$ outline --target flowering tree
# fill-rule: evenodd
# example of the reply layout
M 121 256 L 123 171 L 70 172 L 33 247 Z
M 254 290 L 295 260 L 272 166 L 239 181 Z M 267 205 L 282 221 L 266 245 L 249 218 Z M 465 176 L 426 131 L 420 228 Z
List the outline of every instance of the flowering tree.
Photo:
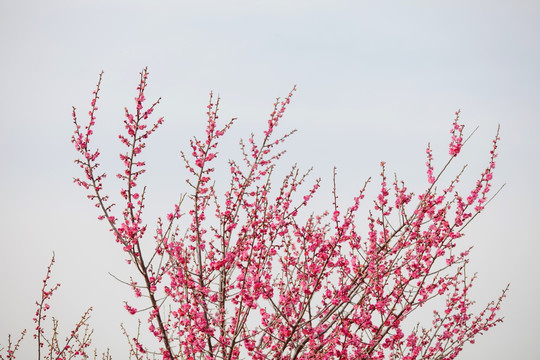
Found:
M 35 332 L 33 336 L 37 344 L 37 355 L 38 359 L 42 359 L 42 354 L 46 360 L 58 359 L 67 359 L 88 358 L 87 349 L 91 344 L 91 338 L 93 331 L 89 329 L 88 322 L 92 308 L 90 308 L 83 314 L 78 322 L 71 331 L 69 335 L 62 340 L 58 330 L 59 321 L 53 317 L 50 334 L 45 333 L 48 326 L 44 325 L 48 316 L 48 312 L 51 308 L 49 302 L 54 294 L 60 286 L 60 283 L 50 287 L 49 282 L 55 258 L 54 253 L 53 254 L 44 279 L 41 291 L 41 299 L 36 302 L 36 311 L 33 320 L 36 325 Z M 7 349 L 0 347 L 0 360 L 5 360 L 15 359 L 15 355 L 20 346 L 21 342 L 26 334 L 24 329 L 16 342 L 12 342 L 11 335 L 8 338 L 8 344 Z M 103 360 L 111 360 L 108 352 L 101 354 Z M 98 356 L 97 351 L 94 351 L 94 360 Z M 1 354 L 5 349 L 5 355 Z
M 367 216 L 368 232 L 362 236 L 357 229 L 357 217 L 368 181 L 346 208 L 337 201 L 334 172 L 333 203 L 327 210 L 307 216 L 303 214 L 319 187 L 319 179 L 308 185 L 308 174 L 294 166 L 276 188 L 272 188 L 272 173 L 284 151 L 278 148 L 292 133 L 279 136 L 276 131 L 294 91 L 275 103 L 263 134 L 239 143 L 244 158 L 239 161 L 229 160 L 230 178 L 225 189 L 217 188 L 214 163 L 218 160 L 218 144 L 236 119 L 221 125 L 218 121 L 219 100 L 210 95 L 205 136 L 191 140 L 189 153 L 182 153 L 191 192 L 181 197 L 151 231 L 143 218 L 146 196 L 140 177 L 145 171 L 145 162 L 139 159 L 148 139 L 162 124 L 164 119 L 149 120 L 160 99 L 145 108 L 148 71 L 141 71 L 134 111 L 125 110 L 125 132 L 118 137 L 127 148 L 120 156 L 124 168 L 116 175 L 121 181 L 122 211 L 117 211 L 104 189 L 105 173 L 99 170 L 99 150 L 90 147 L 95 122 L 102 74 L 93 95 L 88 122 L 82 125 L 73 108 L 75 131 L 72 141 L 81 157 L 76 161 L 85 175 L 74 181 L 88 191 L 88 197 L 101 211 L 99 219 L 107 222 L 137 275 L 128 283 L 136 297 L 147 301 L 146 309 L 140 310 L 126 302 L 125 307 L 130 314 L 144 313 L 151 333 L 160 345 L 154 350 L 137 336 L 128 338 L 131 345 L 130 358 L 197 359 L 453 359 L 461 352 L 463 345 L 502 321 L 496 314 L 506 291 L 476 314 L 472 313 L 472 300 L 467 296 L 475 278 L 466 275 L 469 250 L 461 251 L 458 245 L 464 229 L 488 204 L 496 155 L 498 132 L 493 142 L 489 162 L 472 189 L 463 196 L 455 189 L 463 170 L 445 183 L 442 176 L 466 142 L 458 112 L 452 125 L 448 163 L 437 173 L 433 167 L 431 147 L 427 147 L 427 190 L 415 195 L 400 181 L 387 179 L 385 163 L 381 162 L 380 191 Z M 412 314 L 431 303 L 438 305 L 429 324 L 415 323 Z

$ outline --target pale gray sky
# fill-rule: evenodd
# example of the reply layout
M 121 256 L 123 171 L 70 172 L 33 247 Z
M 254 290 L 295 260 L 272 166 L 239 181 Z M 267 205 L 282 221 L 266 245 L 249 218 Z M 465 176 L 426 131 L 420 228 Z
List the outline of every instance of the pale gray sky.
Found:
M 502 309 L 506 321 L 465 349 L 460 359 L 531 359 L 538 356 L 540 281 L 537 263 L 540 247 L 537 225 L 539 212 L 540 52 L 540 6 L 536 1 L 283 1 L 43 1 L 4 1 L 0 1 L 0 148 L 0 344 L 6 344 L 7 334 L 33 328 L 34 305 L 52 250 L 58 256 L 53 279 L 63 283 L 52 307 L 67 329 L 88 306 L 94 306 L 95 345 L 101 349 L 111 346 L 116 359 L 125 358 L 125 342 L 118 325 L 126 317 L 122 301 L 131 298 L 130 290 L 119 285 L 107 272 L 125 276 L 129 270 L 122 262 L 123 256 L 103 224 L 96 221 L 97 212 L 70 180 L 79 173 L 73 162 L 71 105 L 77 106 L 82 117 L 86 112 L 100 70 L 105 70 L 96 136 L 108 172 L 113 175 L 118 164 L 116 134 L 122 126 L 123 106 L 131 106 L 140 69 L 150 66 L 148 98 L 164 97 L 156 113 L 167 118 L 163 129 L 150 141 L 147 159 L 153 161 L 145 181 L 150 187 L 149 215 L 161 215 L 186 187 L 178 150 L 187 148 L 189 138 L 200 133 L 209 90 L 222 95 L 222 119 L 240 117 L 229 139 L 230 144 L 263 124 L 276 97 L 285 96 L 295 83 L 298 87 L 282 127 L 300 130 L 289 143 L 284 165 L 297 161 L 303 168 L 315 167 L 314 174 L 330 184 L 332 166 L 338 166 L 340 193 L 351 196 L 369 175 L 377 175 L 380 160 L 408 182 L 410 188 L 421 190 L 424 183 L 424 148 L 429 140 L 434 146 L 437 165 L 446 160 L 448 133 L 454 113 L 459 107 L 468 130 L 481 126 L 465 150 L 469 182 L 483 169 L 497 125 L 501 124 L 501 143 L 495 183 L 508 185 L 470 229 L 465 240 L 474 245 L 470 267 L 480 274 L 473 293 L 481 305 L 497 296 L 509 281 L 512 287 Z M 29 334 L 19 358 L 33 358 L 34 345 Z

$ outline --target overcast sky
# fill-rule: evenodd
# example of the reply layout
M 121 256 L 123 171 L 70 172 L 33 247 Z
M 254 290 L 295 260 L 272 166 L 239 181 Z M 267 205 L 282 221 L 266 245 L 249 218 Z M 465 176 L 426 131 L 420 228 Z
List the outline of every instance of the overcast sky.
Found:
M 425 185 L 425 145 L 432 141 L 437 166 L 447 160 L 448 134 L 455 110 L 460 109 L 467 131 L 480 127 L 465 149 L 463 161 L 470 163 L 464 183 L 471 185 L 488 160 L 492 137 L 501 124 L 500 152 L 494 186 L 507 186 L 467 231 L 466 244 L 474 245 L 470 267 L 480 275 L 472 293 L 481 305 L 497 297 L 508 282 L 512 285 L 502 311 L 506 321 L 464 349 L 461 359 L 530 359 L 539 355 L 538 336 L 540 287 L 538 261 L 540 242 L 537 229 L 540 199 L 538 188 L 540 153 L 540 5 L 535 1 L 435 1 L 283 1 L 109 1 L 14 1 L 0 0 L 0 344 L 6 344 L 7 334 L 33 328 L 34 301 L 38 298 L 43 276 L 53 250 L 58 258 L 52 280 L 63 283 L 52 307 L 66 330 L 88 306 L 94 306 L 95 346 L 102 349 L 110 346 L 116 359 L 125 358 L 125 343 L 118 324 L 127 317 L 121 301 L 131 299 L 131 293 L 107 274 L 128 275 L 121 251 L 81 190 L 71 182 L 79 173 L 73 162 L 71 106 L 77 106 L 84 117 L 100 70 L 105 71 L 95 140 L 103 154 L 104 165 L 111 175 L 119 164 L 116 134 L 122 127 L 123 106 L 132 106 L 139 71 L 147 65 L 150 71 L 148 99 L 163 98 L 155 114 L 165 116 L 166 123 L 149 143 L 150 174 L 144 179 L 150 190 L 149 215 L 162 215 L 186 188 L 179 150 L 187 148 L 189 137 L 201 133 L 208 94 L 212 89 L 222 97 L 222 119 L 239 118 L 224 151 L 229 151 L 240 137 L 262 127 L 276 97 L 285 96 L 296 83 L 298 89 L 283 122 L 283 130 L 299 129 L 288 145 L 284 166 L 296 162 L 303 168 L 314 167 L 314 177 L 322 177 L 327 192 L 334 164 L 339 170 L 338 186 L 343 198 L 353 195 L 367 177 L 377 175 L 382 160 L 418 193 Z M 35 347 L 29 334 L 19 358 L 33 358 Z M 315 204 L 325 206 L 325 194 Z M 233 149 L 223 157 L 235 157 Z

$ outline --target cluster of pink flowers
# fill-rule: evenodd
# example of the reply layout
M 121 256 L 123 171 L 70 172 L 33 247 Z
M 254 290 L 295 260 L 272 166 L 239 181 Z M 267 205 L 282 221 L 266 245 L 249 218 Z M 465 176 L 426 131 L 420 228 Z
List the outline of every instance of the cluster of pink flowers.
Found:
M 344 359 L 454 359 L 465 345 L 501 321 L 497 314 L 506 292 L 475 315 L 471 310 L 470 290 L 474 279 L 465 276 L 469 251 L 461 243 L 464 227 L 485 208 L 492 185 L 498 137 L 494 140 L 488 165 L 467 197 L 462 197 L 455 188 L 463 172 L 444 185 L 440 175 L 459 154 L 464 144 L 458 111 L 452 127 L 448 163 L 436 174 L 431 147 L 426 148 L 428 189 L 415 195 L 396 177 L 393 183 L 386 177 L 386 163 L 381 163 L 380 190 L 367 217 L 368 232 L 366 238 L 359 233 L 357 218 L 369 179 L 347 207 L 338 200 L 334 178 L 333 203 L 329 210 L 302 217 L 319 188 L 320 179 L 308 184 L 310 170 L 304 173 L 295 165 L 274 189 L 273 171 L 284 152 L 278 148 L 292 133 L 275 135 L 295 89 L 283 100 L 277 99 L 260 139 L 253 135 L 245 142 L 241 141 L 242 161 L 229 160 L 230 177 L 228 185 L 214 175 L 220 141 L 233 124 L 235 118 L 220 127 L 218 119 L 219 100 L 210 95 L 204 138 L 192 140 L 190 154 L 182 153 L 191 191 L 157 221 L 154 252 L 144 253 L 140 242 L 148 241 L 147 224 L 142 221 L 145 193 L 139 178 L 145 171 L 145 162 L 135 160 L 145 148 L 145 141 L 163 122 L 163 117 L 151 123 L 149 119 L 159 100 L 145 110 L 144 102 L 148 73 L 145 68 L 141 73 L 133 114 L 126 109 L 125 133 L 118 137 L 128 150 L 120 156 L 124 170 L 117 175 L 125 184 L 120 190 L 124 205 L 122 213 L 115 215 L 101 184 L 106 174 L 97 172 L 99 151 L 89 149 L 101 80 L 101 75 L 91 104 L 90 121 L 83 132 L 74 111 L 73 116 L 76 127 L 73 142 L 81 157 L 76 161 L 86 177 L 74 181 L 91 192 L 87 195 L 101 211 L 100 219 L 107 220 L 116 239 L 122 246 L 140 277 L 129 283 L 136 297 L 148 299 L 148 310 L 137 310 L 126 303 L 125 307 L 130 314 L 147 313 L 148 330 L 160 344 L 152 350 L 137 338 L 126 335 L 131 344 L 131 354 L 142 359 L 148 352 L 158 351 L 163 359 Z M 444 306 L 434 312 L 432 323 L 414 325 L 414 314 L 438 296 L 446 299 Z
M 463 145 L 463 133 L 464 125 L 459 123 L 459 117 L 460 111 L 458 111 L 454 114 L 456 115 L 451 132 L 452 136 L 451 137 L 451 141 L 449 149 L 449 154 L 454 157 L 459 154 Z

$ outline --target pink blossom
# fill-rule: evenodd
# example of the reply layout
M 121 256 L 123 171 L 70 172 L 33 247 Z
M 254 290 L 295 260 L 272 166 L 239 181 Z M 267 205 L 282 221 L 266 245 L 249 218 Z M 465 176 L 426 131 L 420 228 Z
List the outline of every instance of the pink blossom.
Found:
M 464 227 L 487 205 L 493 181 L 498 135 L 493 143 L 488 164 L 471 189 L 457 191 L 461 173 L 449 178 L 441 175 L 449 168 L 435 169 L 433 152 L 429 144 L 426 149 L 427 187 L 415 194 L 396 177 L 388 182 L 385 162 L 381 162 L 380 185 L 371 202 L 363 203 L 367 183 L 348 203 L 342 202 L 334 185 L 328 209 L 318 212 L 307 208 L 320 190 L 320 179 L 314 180 L 295 166 L 276 182 L 276 169 L 283 152 L 280 148 L 291 133 L 278 137 L 277 130 L 293 94 L 277 100 L 259 135 L 252 135 L 240 143 L 241 159 L 223 163 L 221 169 L 229 169 L 230 177 L 225 180 L 213 166 L 224 158 L 218 155 L 221 140 L 235 121 L 224 122 L 219 117 L 220 100 L 211 93 L 206 112 L 206 127 L 201 138 L 192 138 L 189 151 L 181 154 L 186 170 L 189 193 L 170 205 L 165 222 L 160 217 L 155 228 L 145 222 L 146 189 L 139 178 L 146 170 L 146 161 L 133 160 L 146 149 L 146 140 L 164 121 L 151 119 L 158 100 L 151 106 L 144 105 L 148 71 L 143 69 L 132 112 L 125 110 L 124 129 L 118 139 L 126 151 L 120 155 L 121 206 L 117 208 L 107 202 L 102 181 L 106 174 L 97 171 L 99 152 L 89 149 L 96 113 L 97 87 L 86 127 L 77 120 L 73 109 L 75 131 L 72 140 L 80 158 L 76 161 L 85 176 L 74 181 L 89 192 L 89 198 L 101 211 L 100 219 L 107 219 L 114 238 L 121 245 L 128 263 L 134 266 L 136 279 L 128 282 L 139 302 L 148 301 L 139 311 L 125 303 L 125 309 L 146 319 L 149 333 L 160 343 L 153 351 L 164 358 L 209 359 L 250 357 L 254 359 L 383 359 L 454 358 L 477 335 L 501 322 L 497 315 L 505 290 L 500 298 L 475 314 L 468 296 L 474 279 L 465 270 L 469 253 L 461 248 Z M 425 330 L 408 326 L 416 311 L 439 296 L 443 301 Z M 460 124 L 458 111 L 451 128 L 448 164 L 461 154 L 464 126 Z M 131 338 L 133 352 L 145 353 L 146 349 L 137 338 Z M 366 234 L 358 218 L 364 209 L 361 205 L 368 206 Z M 36 315 L 37 322 L 43 316 L 46 306 L 42 306 Z M 147 225 L 152 229 L 150 238 L 146 233 Z M 44 289 L 43 298 L 50 296 Z

